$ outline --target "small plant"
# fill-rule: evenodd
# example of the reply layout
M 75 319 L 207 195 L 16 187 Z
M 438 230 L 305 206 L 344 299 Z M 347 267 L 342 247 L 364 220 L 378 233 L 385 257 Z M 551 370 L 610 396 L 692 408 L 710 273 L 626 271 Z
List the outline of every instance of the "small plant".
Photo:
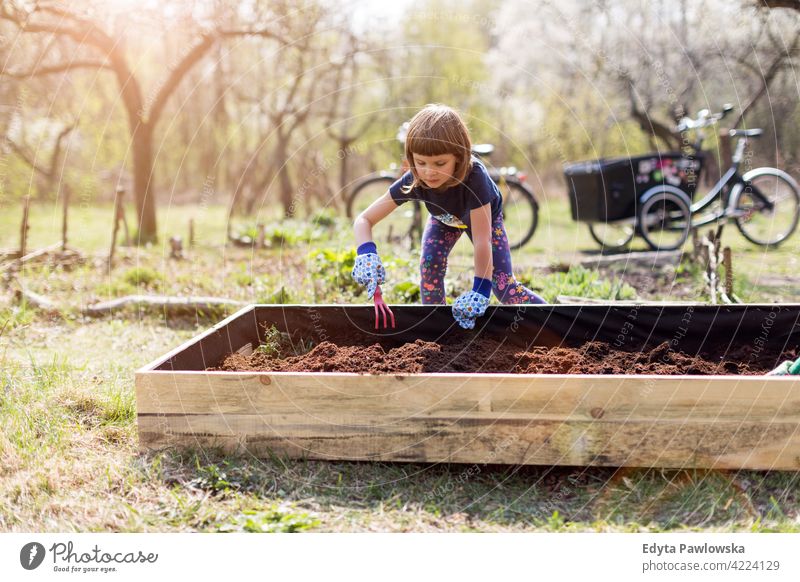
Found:
M 163 275 L 151 268 L 143 266 L 139 266 L 128 269 L 122 276 L 122 280 L 130 285 L 137 287 L 157 287 L 164 279 Z
M 115 279 L 98 285 L 95 289 L 95 293 L 101 297 L 119 297 L 127 295 L 131 295 L 136 293 L 136 288 L 125 280 Z
M 281 225 L 277 225 L 267 230 L 266 235 L 267 241 L 273 246 L 295 246 L 300 243 L 308 243 L 329 236 L 326 232 L 315 223 L 303 223 L 284 221 Z
M 337 214 L 335 209 L 329 207 L 317 210 L 311 217 L 311 222 L 313 225 L 327 228 L 335 226 L 337 222 Z
M 304 338 L 300 338 L 300 339 L 295 345 L 295 355 L 302 355 L 307 353 L 311 351 L 315 345 L 313 341 Z
M 556 509 L 552 514 L 547 521 L 549 528 L 554 531 L 558 531 L 564 528 L 566 522 Z
M 309 257 L 312 263 L 309 267 L 309 272 L 317 279 L 322 280 L 326 288 L 333 289 L 346 289 L 352 291 L 355 295 L 363 292 L 364 288 L 356 283 L 352 278 L 351 274 L 355 261 L 356 249 L 352 248 L 342 252 L 329 248 L 324 248 L 310 252 Z
M 28 302 L 23 299 L 18 306 L 12 306 L 0 308 L 0 326 L 6 333 L 11 331 L 16 327 L 28 325 L 33 321 L 35 314 L 34 308 L 28 304 Z
M 404 281 L 393 286 L 392 290 L 393 296 L 392 298 L 405 303 L 414 303 L 420 301 L 420 288 L 418 284 L 412 281 Z
M 293 247 L 299 244 L 321 239 L 325 234 L 322 229 L 316 228 L 319 224 L 313 223 L 309 224 L 292 220 L 284 220 L 278 223 L 268 225 L 264 227 L 264 246 L 271 248 Z M 259 244 L 259 225 L 249 225 L 238 230 L 233 237 L 238 244 L 247 246 Z
M 251 274 L 245 273 L 240 272 L 235 275 L 234 278 L 236 285 L 242 287 L 247 287 L 253 285 L 253 278 Z
M 198 459 L 196 459 L 196 465 L 199 475 L 190 483 L 196 487 L 211 492 L 215 495 L 229 493 L 234 489 L 239 488 L 228 480 L 227 474 L 216 465 L 212 464 L 205 466 L 201 466 Z M 227 461 L 222 464 L 227 465 Z
M 294 302 L 294 298 L 290 292 L 282 285 L 280 288 L 272 293 L 259 297 L 259 303 L 272 304 L 288 304 Z
M 241 241 L 250 244 L 257 240 L 258 236 L 258 227 L 255 225 L 251 225 L 246 227 L 238 233 L 237 238 Z
M 248 270 L 246 264 L 241 264 L 239 270 L 235 273 L 234 278 L 236 284 L 241 287 L 247 287 L 253 285 L 254 281 L 254 277 Z
M 255 352 L 271 357 L 276 357 L 280 355 L 288 341 L 288 335 L 278 330 L 276 326 L 272 325 L 270 328 L 266 329 L 265 334 L 264 341 L 256 348 Z
M 526 277 L 519 277 L 520 282 L 540 292 L 547 302 L 554 302 L 559 295 L 565 295 L 597 299 L 619 300 L 634 299 L 636 295 L 636 290 L 620 279 L 615 278 L 611 280 L 601 278 L 598 272 L 589 270 L 582 266 L 573 266 L 566 272 L 558 272 L 550 274 L 532 282 Z
M 284 357 L 288 355 L 301 355 L 310 352 L 314 345 L 313 341 L 305 338 L 301 338 L 294 342 L 287 332 L 281 332 L 274 324 L 268 328 L 265 328 L 264 340 L 253 352 L 272 358 Z
M 697 261 L 691 260 L 689 256 L 685 255 L 677 266 L 675 271 L 677 276 L 682 276 L 693 279 L 697 279 L 701 278 L 703 270 L 699 263 Z
M 271 247 L 282 247 L 295 246 L 303 237 L 302 229 L 288 225 L 276 225 L 265 230 L 265 242 Z
M 287 507 L 274 505 L 265 511 L 246 510 L 242 514 L 231 519 L 231 522 L 220 527 L 217 531 L 224 532 L 231 532 L 242 531 L 250 533 L 293 533 L 303 531 L 315 527 L 320 524 L 319 520 L 305 512 L 293 512 Z

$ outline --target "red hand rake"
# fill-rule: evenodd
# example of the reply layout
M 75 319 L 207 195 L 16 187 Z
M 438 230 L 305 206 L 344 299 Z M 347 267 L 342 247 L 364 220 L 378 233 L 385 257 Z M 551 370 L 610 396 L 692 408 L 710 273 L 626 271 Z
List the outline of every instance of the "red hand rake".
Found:
M 393 313 L 387 304 L 383 300 L 380 286 L 377 286 L 374 294 L 375 316 L 375 330 L 380 329 L 379 323 L 380 315 L 381 313 L 383 317 L 383 327 L 388 329 L 387 318 L 387 312 L 391 319 L 391 327 L 395 329 L 395 319 Z

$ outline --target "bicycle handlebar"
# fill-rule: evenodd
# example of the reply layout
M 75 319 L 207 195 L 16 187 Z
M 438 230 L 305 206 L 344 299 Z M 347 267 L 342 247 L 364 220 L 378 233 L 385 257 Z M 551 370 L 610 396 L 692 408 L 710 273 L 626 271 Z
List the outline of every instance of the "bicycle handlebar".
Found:
M 396 136 L 397 141 L 404 144 L 406 139 L 410 123 L 406 121 L 399 127 Z
M 724 104 L 722 111 L 712 114 L 706 108 L 699 111 L 696 118 L 683 117 L 677 126 L 677 131 L 681 132 L 692 129 L 700 129 L 715 124 L 728 115 L 733 109 L 732 104 Z

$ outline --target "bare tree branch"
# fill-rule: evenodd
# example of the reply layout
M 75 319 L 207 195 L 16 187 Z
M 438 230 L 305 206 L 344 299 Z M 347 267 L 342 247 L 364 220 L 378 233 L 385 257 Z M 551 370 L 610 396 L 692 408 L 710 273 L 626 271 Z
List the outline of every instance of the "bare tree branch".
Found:
M 201 38 L 170 73 L 166 81 L 161 87 L 157 94 L 149 111 L 145 113 L 148 123 L 154 124 L 158 121 L 166 103 L 177 87 L 188 72 L 212 47 L 217 40 L 216 36 L 212 34 L 205 34 Z
M 14 153 L 27 165 L 35 171 L 43 175 L 46 175 L 46 171 L 35 163 L 35 162 L 28 154 L 24 147 L 21 146 L 6 136 L 6 142 Z
M 620 74 L 620 80 L 627 83 L 630 102 L 630 114 L 632 118 L 638 122 L 641 129 L 648 135 L 660 139 L 670 148 L 678 149 L 680 145 L 679 139 L 668 126 L 655 120 L 647 110 L 639 110 L 637 103 L 636 90 L 631 76 L 627 73 Z
M 198 39 L 167 74 L 163 82 L 148 101 L 144 99 L 139 80 L 130 66 L 124 49 L 119 40 L 103 30 L 101 22 L 72 10 L 68 4 L 33 2 L 31 10 L 23 10 L 7 1 L 0 1 L 0 19 L 14 23 L 21 33 L 37 33 L 50 34 L 73 41 L 79 45 L 93 47 L 105 61 L 104 67 L 113 71 L 128 119 L 133 157 L 134 188 L 139 219 L 141 240 L 156 240 L 156 214 L 153 193 L 153 137 L 155 128 L 170 98 L 187 74 L 220 39 L 248 36 L 269 38 L 295 50 L 309 44 L 319 28 L 320 13 L 312 16 L 297 13 L 288 3 L 282 7 L 286 13 L 296 15 L 298 25 L 304 32 L 290 35 L 291 40 L 281 34 L 285 27 L 284 19 L 276 17 L 274 24 L 267 16 L 259 20 L 269 24 L 258 27 L 237 28 L 220 25 L 200 33 Z M 295 115 L 294 127 L 307 118 L 313 94 L 311 90 L 304 104 L 293 103 L 301 98 L 297 94 L 303 77 L 313 85 L 316 80 L 304 76 L 301 68 L 282 108 L 286 115 Z M 90 60 L 83 59 L 74 63 L 39 66 L 28 72 L 12 72 L 11 78 L 29 77 L 32 73 L 43 74 L 60 72 L 89 66 Z M 286 134 L 277 136 L 285 141 L 281 142 L 281 169 L 285 168 Z M 290 191 L 289 174 L 284 170 L 281 175 L 283 191 Z M 297 50 L 302 64 L 306 56 L 303 50 Z M 282 131 L 288 130 L 291 126 L 284 124 Z M 290 195 L 283 200 L 286 206 Z M 53 52 L 47 50 L 42 57 Z M 9 73 L 1 70 L 0 75 Z
M 343 80 L 343 74 L 349 63 L 351 82 L 357 78 L 358 64 L 355 57 L 358 49 L 355 47 L 356 41 L 352 36 L 348 39 L 351 44 L 351 48 L 346 55 L 342 64 L 335 67 L 336 73 L 334 80 L 333 102 L 328 112 L 326 123 L 326 133 L 340 145 L 340 149 L 344 149 L 365 134 L 377 119 L 377 115 L 370 115 L 362 125 L 351 132 L 347 132 L 346 124 L 342 124 L 343 131 L 337 133 L 333 131 L 334 119 L 338 117 L 338 109 L 341 93 L 346 90 L 342 88 Z M 347 95 L 348 101 L 347 106 L 348 110 L 352 105 L 353 89 L 348 86 Z
M 29 71 L 20 72 L 16 71 L 2 71 L 2 75 L 17 79 L 22 79 L 53 74 L 61 73 L 76 69 L 112 69 L 108 62 L 100 61 L 87 61 L 76 61 L 54 65 L 37 67 Z
M 21 32 L 29 33 L 46 32 L 68 36 L 76 35 L 77 31 L 71 28 L 57 25 L 52 23 L 48 24 L 42 24 L 30 23 L 29 20 L 32 14 L 20 14 L 19 11 L 15 12 L 10 11 L 4 4 L 0 9 L 0 20 L 5 20 L 14 24 L 19 28 Z
M 57 167 L 60 159 L 63 142 L 70 133 L 78 126 L 75 122 L 66 126 L 61 130 L 56 138 L 54 146 L 47 167 L 44 167 L 36 163 L 34 157 L 29 154 L 26 147 L 15 142 L 6 136 L 6 141 L 13 152 L 27 165 L 44 179 L 48 188 L 50 187 L 57 174 Z
M 111 38 L 101 31 L 93 21 L 84 19 L 73 13 L 55 6 L 37 4 L 32 12 L 25 15 L 24 20 L 21 14 L 14 14 L 4 9 L 0 14 L 0 18 L 15 23 L 23 33 L 39 33 L 46 32 L 70 37 L 80 44 L 86 43 L 99 47 L 108 42 L 113 42 Z M 74 28 L 53 22 L 31 22 L 31 18 L 38 12 L 50 13 L 62 20 L 69 20 L 79 27 Z
M 764 7 L 771 9 L 780 8 L 792 9 L 793 10 L 800 11 L 800 0 L 756 0 L 756 4 L 759 6 Z
M 24 16 L 18 13 L 14 14 L 4 8 L 0 13 L 0 18 L 14 23 L 24 33 L 49 33 L 69 37 L 79 44 L 88 44 L 100 50 L 105 56 L 108 62 L 108 67 L 114 72 L 119 84 L 122 98 L 125 105 L 132 131 L 136 130 L 141 120 L 139 116 L 143 109 L 141 91 L 137 81 L 116 41 L 103 31 L 92 21 L 81 17 L 65 9 L 52 5 L 37 5 L 33 12 Z M 80 28 L 75 28 L 52 22 L 30 22 L 36 13 L 48 13 L 61 19 L 60 21 L 70 21 Z
M 755 105 L 769 90 L 770 85 L 780 72 L 791 65 L 792 61 L 792 55 L 797 51 L 800 46 L 800 31 L 795 36 L 790 47 L 784 51 L 780 51 L 769 65 L 766 72 L 759 68 L 749 64 L 745 59 L 738 59 L 740 63 L 744 64 L 758 75 L 761 81 L 759 89 L 752 95 L 747 103 L 742 109 L 732 126 L 736 127 L 741 124 L 749 110 L 751 110 Z
M 252 36 L 266 38 L 270 38 L 278 41 L 283 45 L 288 45 L 293 43 L 291 41 L 274 30 L 270 29 L 218 29 L 216 33 L 220 38 L 226 38 L 248 36 Z
M 73 123 L 64 127 L 57 137 L 51 158 L 50 167 L 48 175 L 51 180 L 56 177 L 56 168 L 59 162 L 61 155 L 61 150 L 63 146 L 63 142 L 77 126 L 77 123 L 73 122 Z
M 303 55 L 297 55 L 298 62 L 297 73 L 292 80 L 292 84 L 289 89 L 281 105 L 277 110 L 270 112 L 270 118 L 275 125 L 280 124 L 285 116 L 293 113 L 292 108 L 295 96 L 305 74 L 305 65 Z

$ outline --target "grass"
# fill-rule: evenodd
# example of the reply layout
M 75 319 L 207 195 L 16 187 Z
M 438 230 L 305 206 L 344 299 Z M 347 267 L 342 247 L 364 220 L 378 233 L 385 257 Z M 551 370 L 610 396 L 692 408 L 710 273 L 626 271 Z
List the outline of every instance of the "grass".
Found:
M 352 233 L 347 221 L 325 213 L 317 218 L 325 236 L 315 242 L 298 235 L 291 244 L 260 251 L 225 246 L 225 208 L 165 208 L 159 214 L 162 241 L 186 231 L 188 218 L 194 216 L 197 243 L 182 261 L 170 260 L 166 243 L 144 248 L 119 247 L 117 264 L 109 274 L 104 267 L 110 234 L 110 208 L 75 208 L 70 243 L 84 254 L 85 262 L 67 268 L 44 261 L 29 264 L 17 276 L 27 287 L 62 304 L 62 313 L 48 316 L 0 291 L 0 531 L 661 531 L 800 531 L 800 474 L 786 472 L 617 470 L 597 468 L 323 462 L 228 457 L 215 450 L 138 452 L 132 371 L 207 328 L 214 319 L 166 319 L 157 313 L 125 313 L 99 320 L 83 320 L 76 307 L 132 292 L 217 296 L 249 301 L 342 303 L 367 300 L 344 277 L 352 254 Z M 559 294 L 610 297 L 696 298 L 697 271 L 691 265 L 678 269 L 684 287 L 663 283 L 629 286 L 631 271 L 600 274 L 574 264 L 594 248 L 586 228 L 572 223 L 562 200 L 543 201 L 540 227 L 530 246 L 513 254 L 517 276 L 550 299 Z M 749 301 L 798 300 L 798 236 L 776 252 L 755 248 L 730 229 L 723 240 L 733 247 L 737 295 Z M 410 303 L 419 299 L 416 251 L 382 244 L 393 301 Z M 451 257 L 447 288 L 451 298 L 472 283 L 471 248 L 464 236 Z M 30 249 L 53 243 L 48 232 L 59 232 L 60 209 L 33 205 Z M 0 247 L 15 248 L 19 217 L 14 207 L 0 209 Z M 258 222 L 275 223 L 275 217 L 261 216 Z
M 146 249 L 118 247 L 118 270 L 106 276 L 91 261 L 98 261 L 109 249 L 111 230 L 95 226 L 110 224 L 111 206 L 80 206 L 71 209 L 70 245 L 88 255 L 89 262 L 68 282 L 77 288 L 59 288 L 58 267 L 50 274 L 43 265 L 33 266 L 22 273 L 36 287 L 47 282 L 45 275 L 55 275 L 51 292 L 88 301 L 134 293 L 142 286 L 139 278 L 121 276 L 124 270 L 146 269 L 166 277 L 166 281 L 150 280 L 143 285 L 152 291 L 168 294 L 209 294 L 245 300 L 268 300 L 283 287 L 293 302 L 364 302 L 363 293 L 349 281 L 348 265 L 352 254 L 352 231 L 348 221 L 326 211 L 312 217 L 319 222 L 309 226 L 297 220 L 285 221 L 277 214 L 261 213 L 254 221 L 264 223 L 277 242 L 268 251 L 226 246 L 226 210 L 223 206 L 162 208 L 159 213 L 160 244 Z M 777 249 L 769 250 L 751 245 L 730 224 L 723 233 L 723 244 L 733 247 L 736 294 L 747 302 L 796 301 L 800 284 L 800 236 L 796 236 Z M 554 264 L 573 264 L 598 250 L 586 227 L 571 220 L 567 203 L 559 198 L 542 199 L 539 230 L 528 245 L 512 254 L 516 273 L 546 292 L 548 268 Z M 392 286 L 398 284 L 397 297 L 386 300 L 404 302 L 417 300 L 417 293 L 403 282 L 419 283 L 416 251 L 378 241 Z M 60 232 L 61 210 L 56 206 L 32 205 L 28 248 L 33 249 L 54 243 L 53 232 Z M 462 236 L 449 261 L 447 292 L 452 297 L 472 284 L 472 245 Z M 0 210 L 0 248 L 15 248 L 18 244 L 20 209 L 8 202 Z M 188 249 L 186 261 L 169 260 L 168 238 L 175 234 L 187 235 L 189 218 L 195 219 L 196 248 Z M 642 298 L 678 299 L 675 288 L 665 284 L 635 289 Z M 644 242 L 636 238 L 632 248 L 645 250 Z M 635 275 L 630 266 L 618 276 Z M 133 220 L 133 208 L 128 208 L 128 216 Z M 47 285 L 31 290 L 47 291 Z M 81 273 L 86 284 L 76 280 Z
M 565 272 L 555 272 L 537 280 L 533 275 L 519 276 L 520 281 L 541 293 L 545 300 L 552 303 L 556 301 L 559 295 L 597 299 L 624 300 L 635 299 L 637 295 L 635 289 L 619 278 L 608 279 L 601 276 L 598 271 L 587 269 L 579 265 L 570 268 Z
M 26 301 L 22 301 L 15 305 L 10 305 L 0 306 L 0 327 L 3 331 L 0 336 L 4 333 L 10 333 L 16 327 L 23 326 L 31 323 L 35 317 L 36 313 L 35 309 L 30 306 Z

